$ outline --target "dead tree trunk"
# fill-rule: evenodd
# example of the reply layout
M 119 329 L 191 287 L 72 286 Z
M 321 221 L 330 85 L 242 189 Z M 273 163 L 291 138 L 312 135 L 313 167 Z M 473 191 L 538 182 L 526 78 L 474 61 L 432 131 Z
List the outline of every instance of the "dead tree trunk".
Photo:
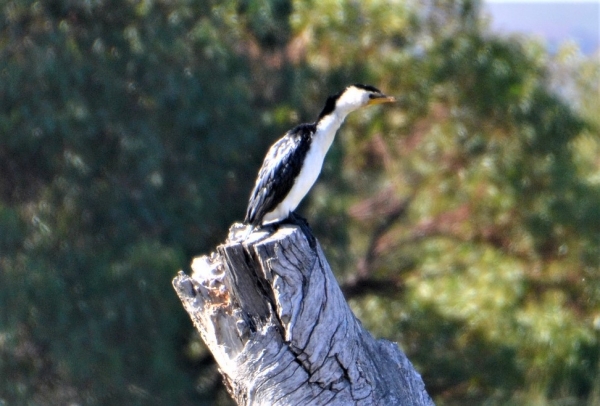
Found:
M 304 234 L 296 226 L 282 227 L 272 235 L 257 231 L 242 243 L 234 226 L 228 240 L 211 255 L 196 258 L 192 264 L 192 278 L 180 272 L 173 282 L 176 292 L 218 364 L 230 394 L 239 405 L 433 405 L 420 376 L 396 344 L 385 340 L 375 340 L 363 327 L 350 310 L 318 244 L 315 250 L 311 249 Z

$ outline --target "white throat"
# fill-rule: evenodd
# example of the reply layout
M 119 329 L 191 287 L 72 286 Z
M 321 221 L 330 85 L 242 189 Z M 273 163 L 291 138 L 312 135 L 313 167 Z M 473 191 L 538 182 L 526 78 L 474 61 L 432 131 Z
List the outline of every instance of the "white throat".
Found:
M 343 113 L 338 111 L 334 111 L 328 115 L 321 118 L 317 125 L 316 132 L 315 132 L 311 147 L 317 147 L 324 156 L 332 144 L 336 134 L 348 113 Z

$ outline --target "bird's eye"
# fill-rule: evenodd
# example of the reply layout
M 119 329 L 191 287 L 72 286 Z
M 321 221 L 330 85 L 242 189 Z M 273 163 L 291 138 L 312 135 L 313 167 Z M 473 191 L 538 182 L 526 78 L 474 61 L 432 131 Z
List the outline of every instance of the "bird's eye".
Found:
M 379 95 L 372 93 L 369 94 L 369 99 L 374 99 L 380 97 Z

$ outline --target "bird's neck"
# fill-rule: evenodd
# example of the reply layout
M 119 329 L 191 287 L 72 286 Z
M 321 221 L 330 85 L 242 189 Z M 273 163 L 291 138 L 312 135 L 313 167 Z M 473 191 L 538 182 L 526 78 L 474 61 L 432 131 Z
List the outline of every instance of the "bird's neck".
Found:
M 324 155 L 327 152 L 331 145 L 337 131 L 343 122 L 347 114 L 342 112 L 333 112 L 321 118 L 316 124 L 316 131 L 313 140 L 313 144 L 319 147 Z

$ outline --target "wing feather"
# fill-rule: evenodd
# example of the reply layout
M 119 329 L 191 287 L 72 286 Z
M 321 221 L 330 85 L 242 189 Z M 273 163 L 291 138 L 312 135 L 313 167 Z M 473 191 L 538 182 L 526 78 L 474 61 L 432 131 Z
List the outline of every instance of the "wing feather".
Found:
M 276 208 L 283 200 L 291 189 L 301 169 L 304 158 L 309 149 L 312 136 L 315 130 L 315 126 L 311 124 L 303 124 L 287 132 L 283 137 L 273 144 L 267 153 L 262 165 L 256 182 L 250 197 L 244 223 L 255 225 L 260 225 L 264 216 Z

